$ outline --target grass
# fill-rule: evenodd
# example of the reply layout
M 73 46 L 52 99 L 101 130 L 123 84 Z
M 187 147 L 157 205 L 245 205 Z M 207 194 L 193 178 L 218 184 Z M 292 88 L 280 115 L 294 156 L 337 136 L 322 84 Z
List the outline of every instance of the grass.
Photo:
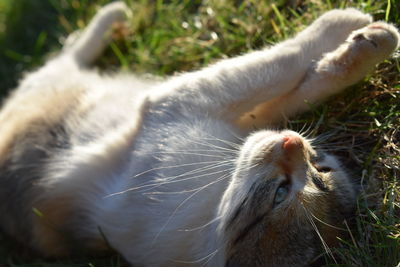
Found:
M 279 0 L 275 1 L 245 0 L 237 1 L 163 0 L 126 0 L 136 14 L 130 22 L 132 28 L 131 33 L 121 38 L 116 37 L 114 42 L 98 62 L 98 67 L 110 71 L 129 69 L 135 72 L 165 75 L 199 68 L 218 59 L 233 56 L 271 44 L 290 36 L 302 29 L 324 11 L 338 7 L 356 7 L 373 15 L 375 19 L 389 21 L 400 26 L 400 0 L 374 1 L 370 0 L 336 1 L 289 1 Z M 400 266 L 400 83 L 400 63 L 398 55 L 379 65 L 374 73 L 342 94 L 331 99 L 328 104 L 317 108 L 289 124 L 294 128 L 300 128 L 305 123 L 314 127 L 316 133 L 330 133 L 328 143 L 345 162 L 355 177 L 359 177 L 363 190 L 359 198 L 355 223 L 349 226 L 350 234 L 334 252 L 338 265 L 331 259 L 327 259 L 327 266 Z M 1 0 L 0 5 L 0 95 L 6 95 L 16 84 L 25 71 L 39 67 L 47 58 L 61 47 L 62 38 L 77 29 L 83 28 L 101 5 L 110 1 L 102 0 L 43 0 L 39 1 L 25 0 Z M 125 266 L 120 257 L 70 259 L 50 262 L 34 257 L 22 255 L 20 247 L 5 237 L 0 236 L 0 266 L 26 267 L 41 266 Z

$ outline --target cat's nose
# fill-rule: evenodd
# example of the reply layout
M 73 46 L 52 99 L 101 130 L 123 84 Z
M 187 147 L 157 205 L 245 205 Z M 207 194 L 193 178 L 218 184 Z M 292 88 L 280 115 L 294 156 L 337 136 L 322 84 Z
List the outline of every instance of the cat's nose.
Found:
M 280 164 L 285 172 L 290 175 L 297 170 L 304 168 L 306 160 L 305 149 L 305 141 L 300 135 L 292 134 L 288 133 L 283 135 L 282 140 L 281 146 L 283 152 Z
M 288 153 L 297 151 L 302 149 L 304 145 L 302 140 L 299 136 L 289 135 L 284 137 L 283 136 L 283 140 L 282 147 L 284 151 L 288 152 Z

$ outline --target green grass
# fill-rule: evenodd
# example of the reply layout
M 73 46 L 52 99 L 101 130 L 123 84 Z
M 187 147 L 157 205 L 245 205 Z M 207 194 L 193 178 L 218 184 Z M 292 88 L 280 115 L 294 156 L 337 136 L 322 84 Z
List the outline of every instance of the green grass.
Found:
M 375 1 L 371 0 L 332 1 L 264 1 L 258 0 L 226 1 L 174 0 L 169 1 L 155 0 L 127 0 L 135 15 L 130 22 L 132 28 L 131 33 L 123 38 L 117 38 L 98 63 L 98 67 L 111 71 L 129 69 L 135 72 L 165 75 L 199 68 L 218 59 L 233 56 L 271 44 L 290 36 L 302 29 L 324 11 L 337 7 L 356 7 L 373 15 L 375 19 L 387 20 L 400 26 L 400 0 Z M 363 81 L 333 99 L 326 105 L 319 107 L 290 123 L 293 128 L 301 128 L 301 124 L 314 125 L 315 133 L 331 133 L 327 142 L 340 155 L 354 175 L 362 178 L 360 183 L 364 189 L 359 198 L 356 220 L 350 227 L 350 234 L 335 251 L 335 257 L 340 266 L 400 266 L 400 79 L 400 61 L 398 56 L 379 65 L 376 71 Z M 40 65 L 53 53 L 61 47 L 60 40 L 75 30 L 84 27 L 100 6 L 109 1 L 101 0 L 1 0 L 0 5 L 0 95 L 4 95 L 17 84 L 24 71 L 33 70 Z M 28 267 L 39 266 L 126 266 L 118 256 L 96 259 L 91 258 L 71 259 L 50 262 L 21 253 L 21 248 L 4 237 L 0 237 L 0 266 Z M 332 259 L 328 258 L 328 266 L 337 266 Z M 301 3 L 296 5 L 286 3 Z

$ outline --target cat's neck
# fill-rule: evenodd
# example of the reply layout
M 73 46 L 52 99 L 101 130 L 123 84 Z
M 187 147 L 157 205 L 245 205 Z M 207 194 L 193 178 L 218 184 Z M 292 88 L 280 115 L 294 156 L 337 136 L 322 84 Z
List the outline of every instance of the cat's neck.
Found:
M 193 186 L 194 190 L 176 186 L 175 192 L 170 193 L 160 190 L 156 193 L 143 190 L 140 194 L 134 193 L 132 187 L 125 188 L 125 192 L 110 197 L 101 208 L 102 212 L 99 216 L 101 220 L 97 219 L 102 233 L 111 246 L 129 257 L 128 261 L 141 263 L 147 266 L 156 266 L 164 262 L 170 262 L 172 266 L 179 266 L 179 263 L 211 261 L 217 260 L 220 254 L 219 250 L 217 231 L 219 220 L 216 212 L 221 198 L 227 186 L 229 179 L 215 183 L 206 188 L 205 183 Z M 206 180 L 213 180 L 218 179 L 217 175 L 210 175 Z M 147 257 L 146 253 L 159 256 L 151 258 Z M 157 250 L 159 253 L 150 253 Z

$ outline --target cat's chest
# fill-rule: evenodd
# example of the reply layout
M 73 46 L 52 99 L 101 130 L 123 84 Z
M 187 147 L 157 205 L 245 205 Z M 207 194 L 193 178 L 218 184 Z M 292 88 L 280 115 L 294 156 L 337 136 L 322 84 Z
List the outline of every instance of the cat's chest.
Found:
M 138 182 L 136 183 L 141 189 L 162 191 L 185 190 L 192 192 L 202 187 L 207 191 L 207 184 L 227 181 L 234 168 L 235 161 L 241 144 L 240 134 L 233 128 L 222 122 L 206 118 L 197 118 L 180 116 L 174 119 L 161 121 L 157 118 L 145 118 L 140 132 L 137 138 L 135 148 L 132 155 L 132 174 Z

